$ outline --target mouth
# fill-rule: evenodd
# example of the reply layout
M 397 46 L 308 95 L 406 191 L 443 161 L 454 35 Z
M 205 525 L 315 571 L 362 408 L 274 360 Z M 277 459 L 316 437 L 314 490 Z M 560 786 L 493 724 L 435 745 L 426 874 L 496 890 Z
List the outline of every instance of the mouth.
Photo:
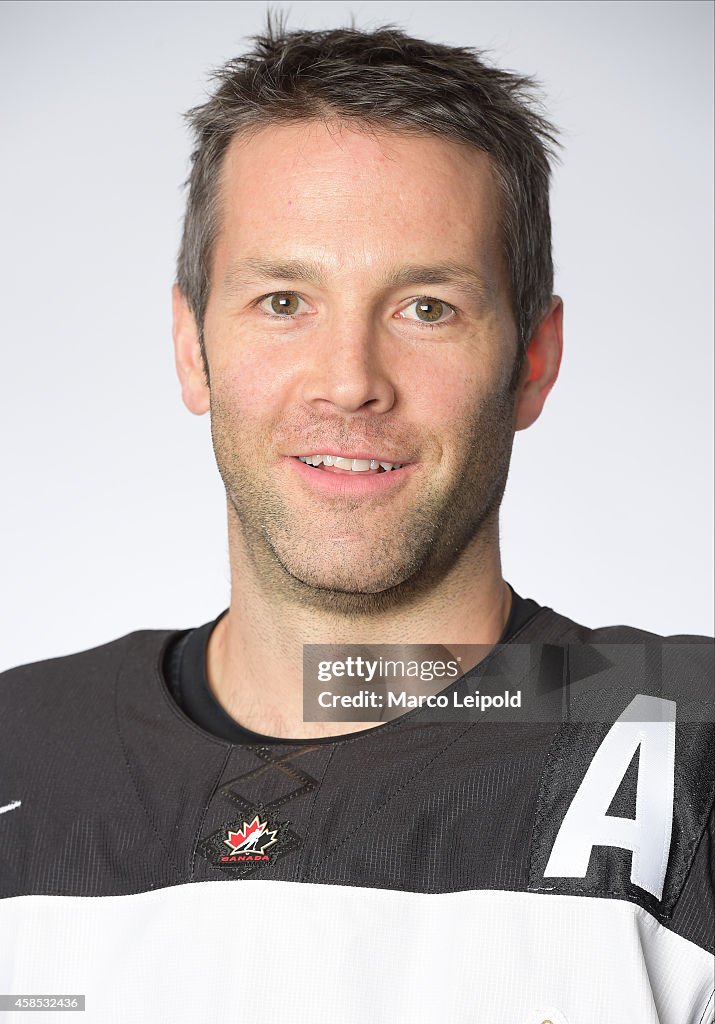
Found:
M 319 454 L 310 454 L 306 455 L 295 456 L 301 463 L 323 472 L 351 475 L 356 474 L 367 474 L 372 475 L 392 473 L 405 467 L 408 462 L 394 462 L 378 456 Z
M 365 498 L 395 495 L 421 467 L 417 462 L 397 462 L 364 452 L 338 454 L 330 453 L 301 454 L 285 457 L 284 462 L 295 474 L 302 487 L 308 488 L 309 493 L 325 498 Z

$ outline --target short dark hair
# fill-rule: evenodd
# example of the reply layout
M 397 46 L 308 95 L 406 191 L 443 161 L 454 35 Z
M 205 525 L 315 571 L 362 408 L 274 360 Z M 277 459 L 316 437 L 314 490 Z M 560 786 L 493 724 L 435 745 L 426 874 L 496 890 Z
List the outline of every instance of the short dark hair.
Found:
M 352 27 L 320 31 L 285 31 L 285 13 L 268 11 L 265 34 L 251 37 L 255 47 L 212 72 L 219 85 L 207 101 L 184 114 L 195 136 L 183 233 L 177 264 L 177 282 L 197 321 L 205 374 L 209 379 L 202 327 L 210 288 L 210 265 L 218 224 L 220 178 L 223 158 L 232 139 L 270 125 L 313 120 L 351 122 L 367 129 L 427 134 L 473 146 L 489 155 L 501 197 L 500 224 L 510 281 L 512 306 L 519 336 L 518 372 L 533 331 L 550 304 L 553 286 L 549 201 L 550 165 L 557 148 L 556 129 L 541 113 L 536 80 L 494 67 L 484 61 L 483 52 L 467 47 L 454 47 L 410 37 L 391 23 L 367 32 Z

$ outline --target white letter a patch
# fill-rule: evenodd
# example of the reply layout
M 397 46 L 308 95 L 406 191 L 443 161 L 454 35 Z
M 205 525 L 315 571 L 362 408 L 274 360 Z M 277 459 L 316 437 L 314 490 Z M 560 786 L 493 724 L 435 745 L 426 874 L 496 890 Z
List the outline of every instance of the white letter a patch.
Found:
M 670 848 L 673 813 L 675 752 L 675 701 L 639 694 L 631 702 L 611 728 L 598 749 L 563 819 L 543 876 L 585 878 L 593 846 L 618 847 L 632 851 L 631 882 L 660 899 L 663 889 Z M 639 756 L 635 819 L 610 816 L 606 813 L 636 753 L 640 749 Z

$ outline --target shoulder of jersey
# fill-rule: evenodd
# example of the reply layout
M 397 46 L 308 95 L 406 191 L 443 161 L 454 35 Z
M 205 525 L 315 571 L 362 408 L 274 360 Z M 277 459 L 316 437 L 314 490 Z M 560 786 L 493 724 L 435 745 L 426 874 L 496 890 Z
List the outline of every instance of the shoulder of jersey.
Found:
M 591 690 L 618 695 L 625 694 L 624 678 L 628 680 L 628 688 L 632 693 L 658 689 L 660 696 L 688 702 L 688 715 L 696 717 L 700 711 L 700 720 L 712 722 L 715 703 L 715 638 L 700 634 L 683 634 L 663 635 L 637 627 L 621 624 L 589 628 L 548 608 L 540 629 L 537 624 L 531 631 L 528 626 L 516 636 L 515 642 L 528 642 L 568 649 L 569 681 L 575 692 Z
M 135 652 L 138 646 L 157 654 L 174 630 L 140 630 L 125 635 L 103 644 L 78 652 L 13 667 L 0 673 L 0 699 L 3 709 L 3 721 L 11 738 L 15 731 L 13 720 L 18 727 L 31 724 L 41 729 L 44 723 L 56 725 L 59 718 L 68 729 L 86 723 L 86 710 L 91 707 L 106 713 L 106 701 L 110 698 L 117 675 L 128 655 Z

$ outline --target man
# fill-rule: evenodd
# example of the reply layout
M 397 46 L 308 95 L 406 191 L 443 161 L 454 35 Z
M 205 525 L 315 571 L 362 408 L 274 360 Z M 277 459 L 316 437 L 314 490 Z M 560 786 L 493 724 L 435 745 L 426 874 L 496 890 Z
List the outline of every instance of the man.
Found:
M 394 29 L 290 33 L 270 23 L 252 52 L 224 66 L 215 95 L 189 114 L 196 140 L 174 302 L 175 359 L 185 405 L 198 416 L 210 411 L 215 457 L 226 489 L 232 586 L 230 608 L 197 630 L 142 631 L 81 654 L 15 669 L 3 675 L 5 815 L 0 832 L 1 991 L 8 993 L 85 993 L 90 1020 L 221 1020 L 235 1014 L 302 1021 L 660 1022 L 699 1024 L 713 1019 L 712 866 L 713 818 L 712 729 L 707 720 L 710 644 L 705 637 L 658 637 L 625 625 L 590 629 L 515 593 L 501 575 L 498 519 L 514 434 L 535 422 L 557 377 L 562 351 L 562 303 L 553 295 L 548 190 L 553 131 L 529 101 L 529 82 L 485 65 L 472 51 L 414 40 Z M 313 644 L 459 653 L 467 674 L 433 694 L 496 697 L 490 680 L 514 679 L 534 701 L 525 717 L 441 716 L 426 705 L 390 718 L 318 722 L 304 714 L 304 647 Z

